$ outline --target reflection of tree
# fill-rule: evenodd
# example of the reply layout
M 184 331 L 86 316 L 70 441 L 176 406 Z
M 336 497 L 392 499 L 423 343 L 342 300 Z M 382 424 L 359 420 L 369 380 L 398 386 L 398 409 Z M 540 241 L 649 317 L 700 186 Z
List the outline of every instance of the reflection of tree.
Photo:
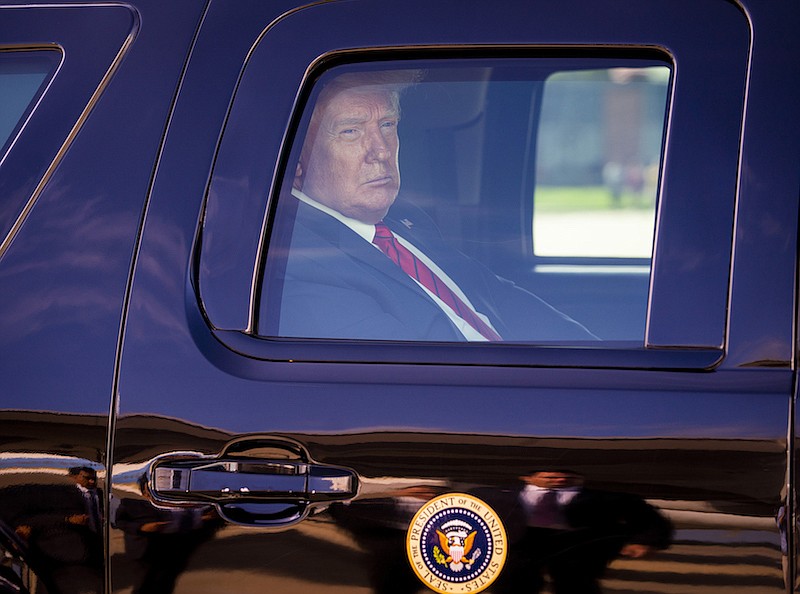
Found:
M 0 411 L 0 433 L 6 443 L 24 444 L 25 451 L 38 454 L 44 452 L 70 457 L 76 461 L 101 459 L 107 434 L 107 414 L 86 414 L 66 415 L 53 412 L 35 411 Z M 57 460 L 38 458 L 36 465 L 51 472 L 61 473 L 66 462 L 62 457 Z M 25 453 L 12 453 L 3 463 L 4 468 L 14 467 L 18 459 L 25 459 Z M 15 477 L 4 477 L 0 473 L 0 487 L 9 484 Z M 53 444 L 66 444 L 63 451 L 53 451 Z M 52 482 L 52 475 L 41 478 L 48 482 Z M 29 482 L 35 479 L 28 473 L 25 480 Z

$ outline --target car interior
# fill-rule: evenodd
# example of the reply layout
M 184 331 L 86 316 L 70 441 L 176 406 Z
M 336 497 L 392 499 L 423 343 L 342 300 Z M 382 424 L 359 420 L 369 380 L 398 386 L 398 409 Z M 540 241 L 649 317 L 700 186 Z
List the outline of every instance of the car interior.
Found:
M 551 75 L 572 69 L 597 73 L 628 63 L 617 59 L 605 60 L 560 57 L 535 60 L 481 60 L 477 66 L 465 60 L 462 67 L 426 68 L 424 81 L 403 93 L 402 104 L 400 163 L 403 195 L 425 209 L 434 218 L 446 239 L 500 275 L 533 292 L 583 324 L 604 341 L 643 341 L 649 280 L 650 257 L 542 256 L 535 254 L 534 217 L 541 213 L 534 206 L 540 185 L 548 183 L 538 178 L 537 151 L 552 151 L 553 143 L 539 139 L 544 126 L 542 106 Z M 574 187 L 598 182 L 601 164 L 594 163 L 594 170 L 567 172 L 564 176 L 575 175 Z M 592 115 L 578 111 L 564 115 L 574 126 L 590 128 L 610 124 L 587 121 Z M 665 106 L 648 117 L 663 128 Z M 566 153 L 580 149 L 565 138 L 557 149 Z

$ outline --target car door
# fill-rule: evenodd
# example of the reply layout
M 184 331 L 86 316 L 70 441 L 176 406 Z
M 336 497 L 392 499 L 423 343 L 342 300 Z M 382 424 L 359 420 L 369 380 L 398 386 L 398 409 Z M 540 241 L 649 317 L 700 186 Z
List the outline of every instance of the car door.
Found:
M 771 130 L 797 124 L 792 91 L 773 91 L 779 72 L 770 65 L 788 25 L 756 4 L 747 11 L 726 2 L 616 3 L 571 1 L 552 4 L 334 2 L 307 6 L 211 3 L 192 52 L 160 159 L 139 243 L 121 353 L 113 447 L 111 559 L 113 591 L 281 591 L 467 592 L 556 586 L 577 591 L 785 591 L 790 575 L 777 519 L 786 507 L 787 434 L 793 377 L 793 283 L 796 207 L 796 142 L 783 141 L 774 170 L 762 155 Z M 387 303 L 400 291 L 408 308 L 424 297 L 420 313 L 399 307 L 398 318 L 440 320 L 425 289 L 383 266 L 376 251 L 358 257 L 352 235 L 350 261 L 300 233 L 320 208 L 294 199 L 306 137 L 313 135 L 315 107 L 343 74 L 423 72 L 400 96 L 400 171 L 421 212 L 398 220 L 412 233 L 430 224 L 485 271 L 492 266 L 576 322 L 541 334 L 508 325 L 510 340 L 466 341 L 450 327 L 436 335 L 393 334 L 394 324 L 328 324 L 331 317 L 375 312 L 367 270 L 384 267 Z M 645 253 L 633 256 L 593 249 L 575 256 L 540 251 L 540 205 L 560 187 L 585 205 L 587 187 L 613 194 L 593 141 L 623 153 L 632 130 L 648 139 L 651 173 L 653 201 L 627 230 L 650 233 Z M 551 526 L 535 516 L 520 494 L 543 473 L 554 474 L 574 511 Z M 645 85 L 628 106 L 649 106 L 649 117 L 629 117 L 609 93 L 636 82 Z M 578 213 L 591 227 L 626 218 L 609 204 Z M 543 106 L 560 81 L 568 87 L 561 124 Z M 610 109 L 585 101 L 587 85 Z M 572 212 L 570 199 L 554 198 L 557 207 Z M 570 246 L 581 233 L 560 231 Z M 310 270 L 301 291 L 290 286 Z M 529 312 L 514 298 L 512 313 Z M 557 140 L 574 128 L 577 138 Z
M 0 305 L 2 388 L 0 423 L 2 437 L 0 539 L 3 551 L 0 590 L 19 592 L 103 591 L 105 574 L 103 523 L 108 434 L 118 340 L 133 247 L 171 100 L 201 10 L 185 2 L 149 11 L 119 4 L 2 3 L 0 7 L 0 223 Z M 147 14 L 148 26 L 141 30 L 141 14 Z M 141 84 L 142 72 L 148 73 L 148 85 Z

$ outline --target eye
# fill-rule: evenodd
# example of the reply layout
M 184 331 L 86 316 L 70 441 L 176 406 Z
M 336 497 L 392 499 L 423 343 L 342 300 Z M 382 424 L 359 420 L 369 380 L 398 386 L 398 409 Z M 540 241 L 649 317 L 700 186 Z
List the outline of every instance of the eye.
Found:
M 351 140 L 356 139 L 359 135 L 361 131 L 357 128 L 347 128 L 339 130 L 338 136 L 346 140 Z

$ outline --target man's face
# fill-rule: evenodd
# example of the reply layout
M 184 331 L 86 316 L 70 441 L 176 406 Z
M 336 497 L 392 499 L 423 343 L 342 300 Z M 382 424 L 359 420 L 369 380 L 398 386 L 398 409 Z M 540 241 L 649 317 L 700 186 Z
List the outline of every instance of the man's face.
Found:
M 396 104 L 389 92 L 362 87 L 341 91 L 315 109 L 323 111 L 316 114 L 304 146 L 296 174 L 295 185 L 311 198 L 349 217 L 368 223 L 376 223 L 382 219 L 396 198 L 400 184 L 398 161 L 399 141 L 397 131 L 399 116 Z
M 582 481 L 581 476 L 567 472 L 546 472 L 538 472 L 522 477 L 525 482 L 546 489 L 561 489 L 575 487 L 581 485 Z
M 73 476 L 73 478 L 77 484 L 89 490 L 94 490 L 97 486 L 97 475 L 93 473 L 89 473 L 85 471 L 82 471 L 78 474 Z

